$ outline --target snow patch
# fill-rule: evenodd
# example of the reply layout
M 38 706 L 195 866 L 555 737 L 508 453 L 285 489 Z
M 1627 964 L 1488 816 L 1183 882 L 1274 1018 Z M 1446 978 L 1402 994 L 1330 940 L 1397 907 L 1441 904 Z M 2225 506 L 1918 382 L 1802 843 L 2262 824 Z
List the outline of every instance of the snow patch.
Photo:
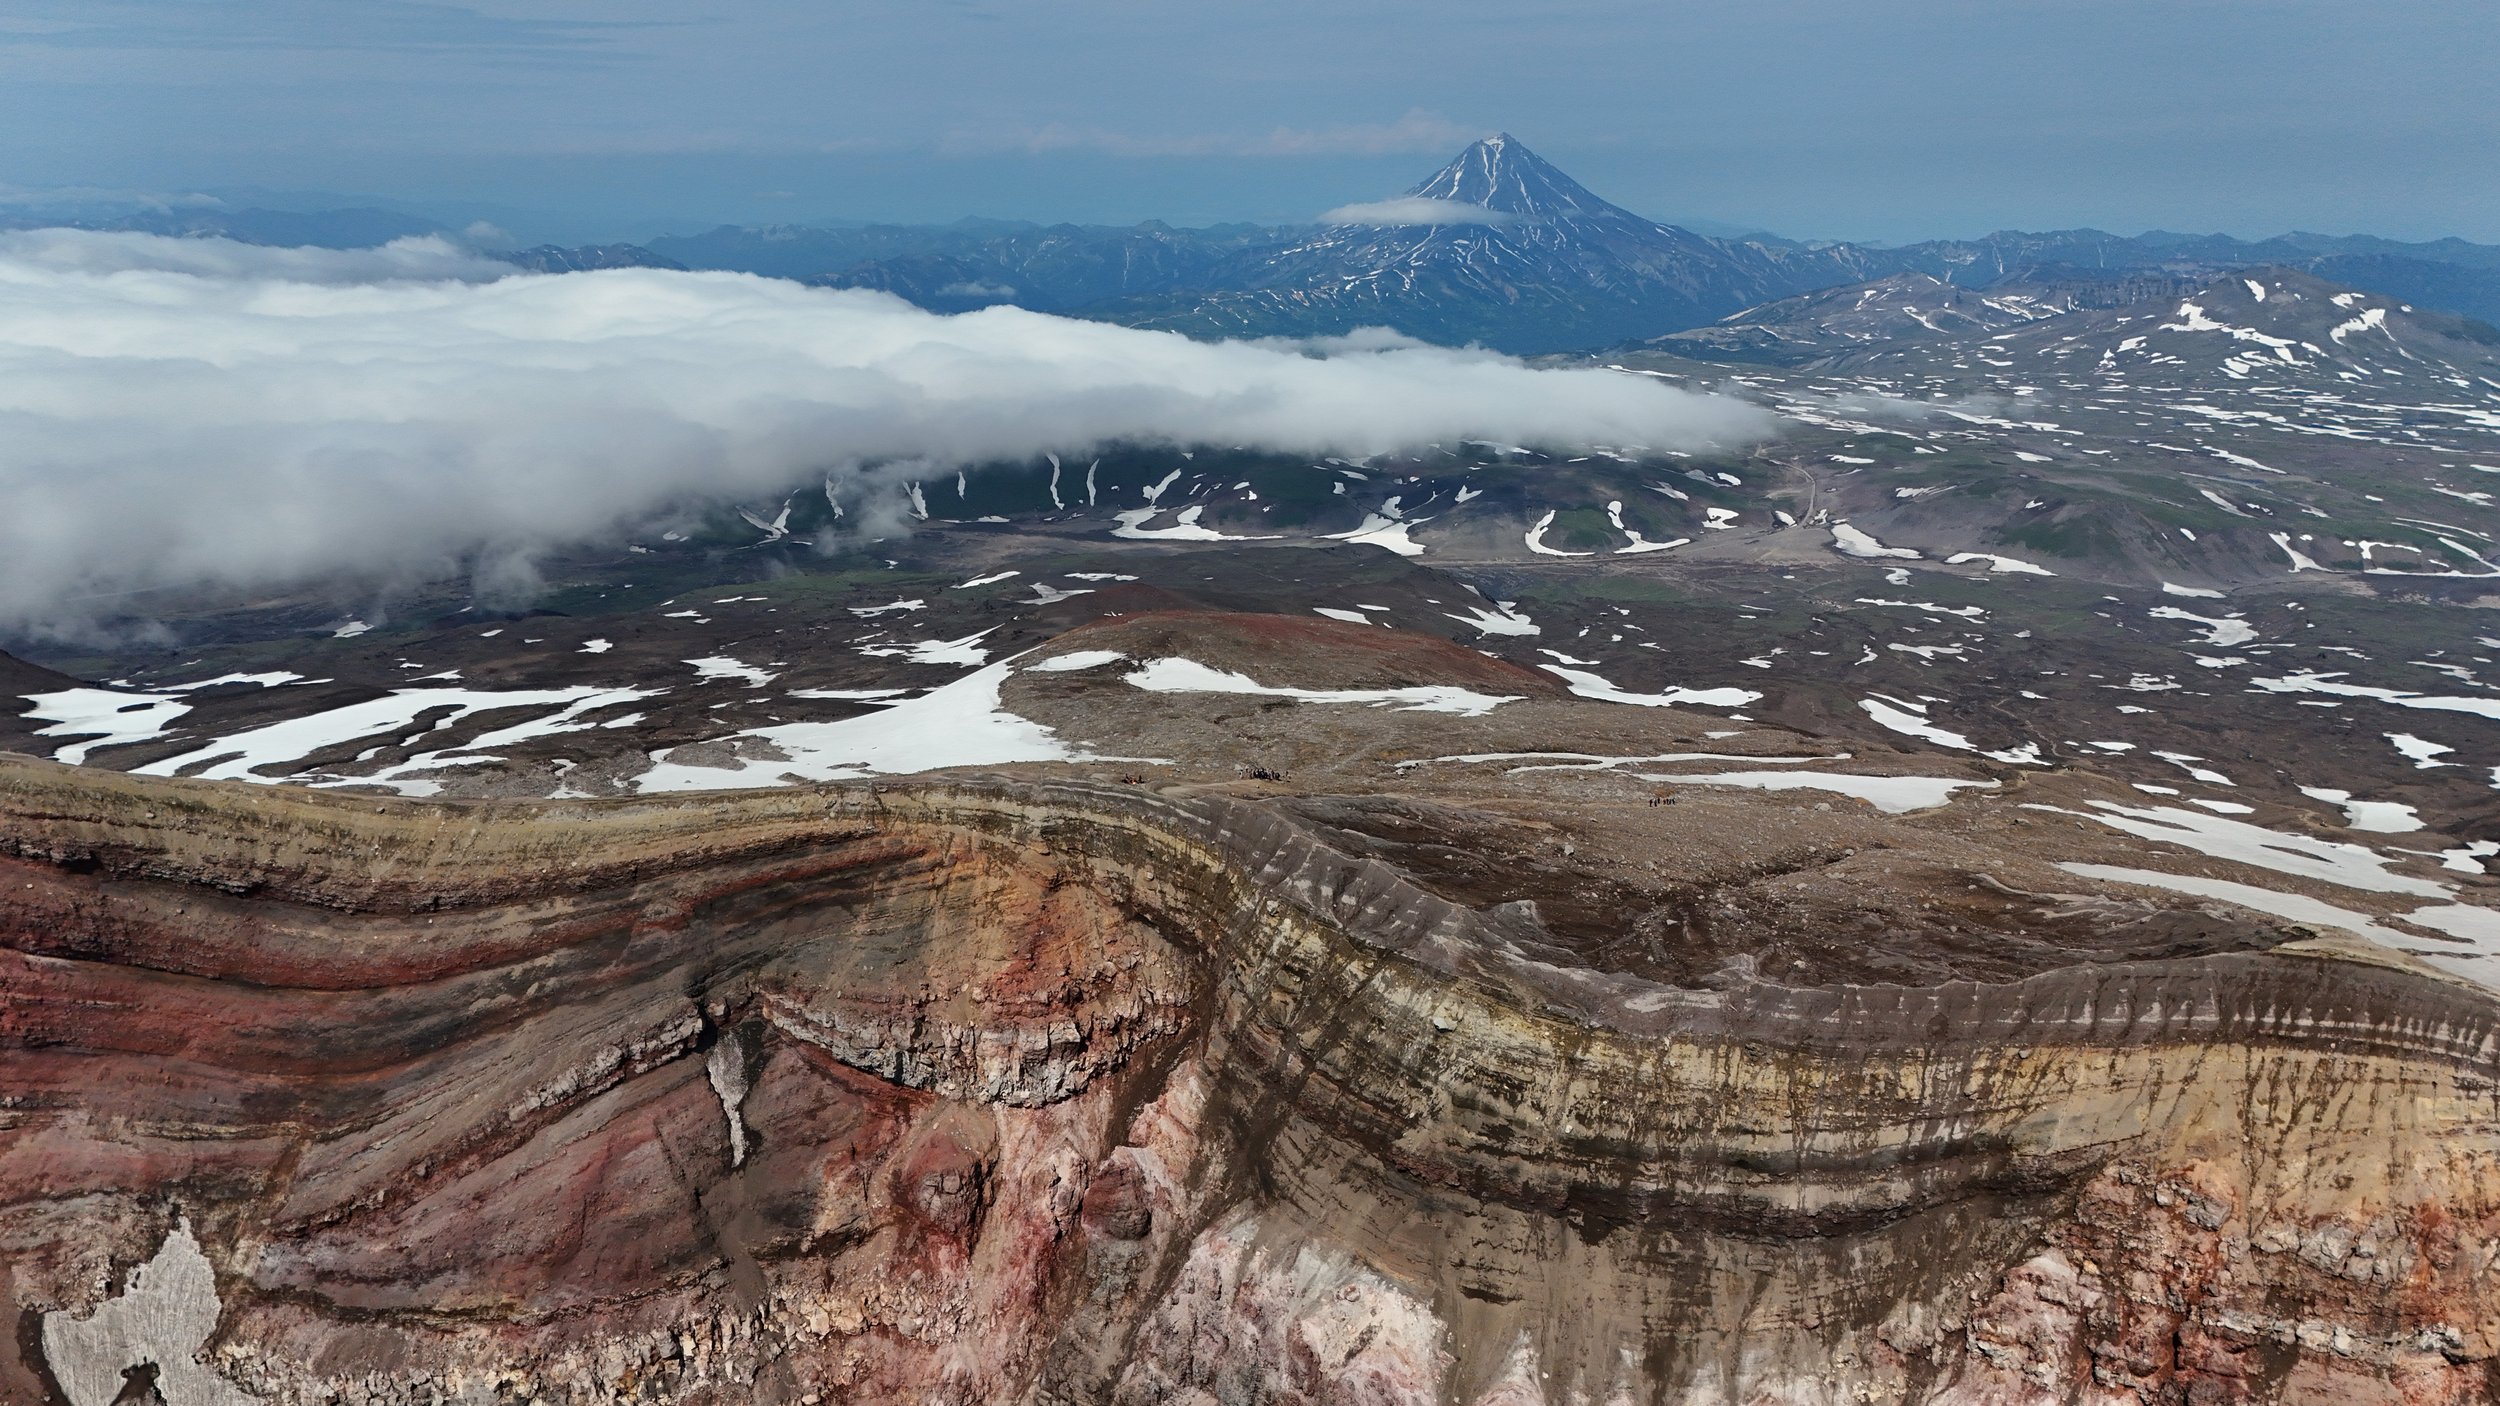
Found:
M 1699 775 L 1677 774 L 1641 775 L 1639 779 L 1681 785 L 1729 786 L 1772 791 L 1803 789 L 1829 792 L 1858 798 L 1887 813 L 1898 814 L 1947 804 L 1956 789 L 1995 790 L 1997 782 L 1955 778 L 1863 775 L 1812 771 L 1743 771 Z
M 2256 630 L 2238 615 L 2219 618 L 2201 616 L 2177 607 L 2163 606 L 2154 608 L 2148 613 L 2153 619 L 2185 621 L 2203 626 L 2205 631 L 2200 638 L 2202 643 L 2227 648 L 2247 643 L 2258 638 Z
M 1905 559 L 1921 559 L 1922 553 L 1912 549 L 1887 547 L 1865 532 L 1844 521 L 1831 524 L 1829 529 L 1832 535 L 1834 548 L 1846 555 L 1862 559 L 1898 558 Z
M 1005 710 L 999 691 L 1012 672 L 1012 661 L 1001 661 L 915 698 L 884 706 L 880 711 L 844 720 L 779 725 L 740 732 L 725 740 L 753 739 L 782 755 L 776 759 L 741 756 L 721 766 L 669 761 L 655 754 L 652 767 L 633 782 L 638 793 L 754 788 L 973 766 L 1002 766 L 1022 763 L 1153 760 L 1099 756 L 1060 740 L 1052 729 Z
M 1311 703 L 1346 703 L 1474 717 L 1482 716 L 1505 703 L 1521 700 L 1518 695 L 1492 695 L 1448 685 L 1421 685 L 1390 689 L 1308 689 L 1264 685 L 1241 673 L 1217 669 L 1186 658 L 1170 657 L 1149 660 L 1125 677 L 1132 686 L 1158 693 L 1218 693 L 1283 697 Z
M 2414 763 L 2415 769 L 2426 770 L 2455 765 L 2437 759 L 2454 751 L 2452 747 L 2403 733 L 2390 733 L 2384 735 L 2401 755 Z
M 1950 566 L 1984 561 L 1993 573 L 2024 574 L 2052 577 L 2057 574 L 2036 564 L 2006 556 L 1975 552 L 1961 552 L 1947 558 L 1946 563 Z
M 1555 664 L 1538 666 L 1563 679 L 1573 694 L 1596 700 L 1637 706 L 1662 707 L 1689 704 L 1716 707 L 1741 707 L 1759 701 L 1763 695 L 1756 691 L 1732 687 L 1697 689 L 1671 687 L 1657 694 L 1630 693 L 1617 687 L 1596 674 Z
M 1425 544 L 1414 541 L 1409 534 L 1414 526 L 1429 519 L 1409 521 L 1372 513 L 1367 514 L 1362 524 L 1351 531 L 1327 535 L 1330 540 L 1341 540 L 1356 544 L 1377 546 L 1404 557 L 1421 556 L 1426 550 Z
M 989 651 L 976 643 L 998 627 L 994 626 L 954 640 L 935 640 L 858 646 L 857 652 L 873 657 L 900 657 L 911 663 L 925 665 L 981 665 L 988 661 Z
M 726 656 L 712 656 L 681 661 L 697 669 L 697 682 L 731 679 L 745 681 L 749 687 L 761 687 L 778 677 L 777 673 L 746 664 Z
M 2327 569 L 2291 545 L 2292 538 L 2288 532 L 2269 533 L 2269 538 L 2287 555 L 2294 575 L 2305 570 L 2323 571 Z
M 1276 540 L 1274 535 L 1257 536 L 1225 533 L 1199 524 L 1204 505 L 1196 505 L 1177 511 L 1172 525 L 1159 528 L 1147 528 L 1142 525 L 1162 511 L 1156 507 L 1126 510 L 1114 514 L 1119 524 L 1110 532 L 1113 537 L 1136 540 L 1214 541 Z
M 2337 929 L 2392 946 L 2401 946 L 2409 940 L 2404 935 L 2380 924 L 2371 916 L 2312 898 L 2229 881 L 2109 865 L 2068 862 L 2057 865 L 2062 870 L 2087 878 L 2168 890 L 2227 902 L 2257 912 L 2316 927 Z
M 2041 804 L 2025 807 L 2087 819 L 2142 839 L 2175 844 L 2210 857 L 2358 890 L 2440 897 L 2448 890 L 2434 881 L 2386 872 L 2394 859 L 2363 846 L 2268 830 L 2255 825 L 2174 807 L 2134 807 L 2106 801 L 2092 801 L 2092 811 L 2076 811 Z
M 2250 681 L 2255 688 L 2272 693 L 2313 693 L 2341 697 L 2371 699 L 2417 710 L 2465 713 L 2500 721 L 2500 698 L 2484 698 L 2426 695 L 2401 690 L 2338 682 L 2346 676 L 2340 672 L 2303 672 L 2276 678 L 2257 678 Z
M 21 716 L 50 724 L 35 731 L 37 737 L 84 737 L 90 739 L 57 748 L 52 759 L 67 764 L 83 764 L 91 753 L 99 749 L 161 738 L 176 719 L 191 710 L 191 705 L 170 694 L 127 693 L 98 688 L 82 687 L 46 693 L 20 695 L 34 705 Z
M 1938 727 L 1927 719 L 1923 705 L 1878 695 L 1861 701 L 1859 706 L 1879 725 L 1900 734 L 1915 737 L 1952 750 L 1968 751 L 2011 765 L 2039 766 L 2046 764 L 2036 744 L 2027 743 L 2019 747 L 1993 751 L 1982 750 L 1965 735 Z
M 42 1360 L 72 1406 L 107 1406 L 126 1397 L 127 1373 L 142 1366 L 154 1366 L 154 1389 L 146 1395 L 179 1406 L 256 1406 L 256 1400 L 200 1362 L 200 1353 L 214 1333 L 222 1313 L 213 1268 L 186 1220 L 169 1233 L 152 1260 L 131 1270 L 123 1290 L 83 1316 L 66 1309 L 41 1315 Z
M 2356 800 L 2351 792 L 2339 789 L 2301 786 L 2297 789 L 2304 795 L 2339 807 L 2345 811 L 2347 828 L 2358 831 L 2397 834 L 2418 832 L 2423 828 L 2416 808 L 2408 804 Z
M 1525 535 L 1525 544 L 1530 551 L 1540 555 L 1571 558 L 1591 556 L 1595 553 L 1566 551 L 1545 546 L 1543 539 L 1558 515 L 1557 511 L 1548 509 Z
M 1482 633 L 1507 636 L 1533 636 L 1541 633 L 1540 627 L 1529 617 L 1516 611 L 1515 602 L 1496 601 L 1490 606 L 1472 606 L 1465 615 L 1445 612 L 1446 617 L 1474 627 Z
M 1081 650 L 1038 660 L 1025 666 L 1023 672 L 1047 673 L 1077 672 L 1100 667 L 1126 658 L 1121 652 L 1106 650 Z
M 483 750 L 537 737 L 590 728 L 586 715 L 611 706 L 659 695 L 664 689 L 578 686 L 554 689 L 493 691 L 456 688 L 395 689 L 390 695 L 273 723 L 209 741 L 193 750 L 137 769 L 138 774 L 256 782 L 316 778 L 312 784 L 337 785 L 375 781 L 437 766 L 493 761 Z M 262 769 L 296 763 L 319 752 L 378 735 L 400 735 L 423 714 L 448 709 L 428 730 L 440 733 L 472 715 L 514 708 L 555 709 L 536 718 L 476 737 L 466 747 L 424 754 L 373 779 L 319 771 L 276 777 L 260 774 Z M 429 793 L 431 785 L 402 788 Z

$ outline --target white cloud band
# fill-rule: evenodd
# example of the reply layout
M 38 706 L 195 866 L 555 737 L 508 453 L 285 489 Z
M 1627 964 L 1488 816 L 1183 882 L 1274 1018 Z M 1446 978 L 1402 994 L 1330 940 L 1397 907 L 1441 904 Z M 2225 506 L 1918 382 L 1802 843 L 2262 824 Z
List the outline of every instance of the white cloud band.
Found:
M 1319 216 L 1319 224 L 1341 225 L 1413 226 L 1422 225 L 1491 225 L 1511 223 L 1513 216 L 1481 205 L 1423 197 L 1402 197 L 1386 200 L 1352 204 L 1331 209 Z
M 166 585 L 241 585 L 440 569 L 467 554 L 596 539 L 692 499 L 772 493 L 834 464 L 906 456 L 963 464 L 1128 441 L 1239 445 L 1287 453 L 1360 455 L 1464 436 L 1513 443 L 1694 446 L 1767 434 L 1769 417 L 1749 406 L 1596 369 L 1537 369 L 1487 354 L 1360 339 L 1337 342 L 1323 358 L 1274 344 L 1214 343 L 1003 308 L 939 317 L 878 293 L 824 290 L 737 274 L 623 270 L 551 276 L 517 275 L 424 240 L 377 251 L 274 250 L 216 241 L 50 231 L 0 240 L 0 624 L 39 628 L 93 608 L 77 601 Z

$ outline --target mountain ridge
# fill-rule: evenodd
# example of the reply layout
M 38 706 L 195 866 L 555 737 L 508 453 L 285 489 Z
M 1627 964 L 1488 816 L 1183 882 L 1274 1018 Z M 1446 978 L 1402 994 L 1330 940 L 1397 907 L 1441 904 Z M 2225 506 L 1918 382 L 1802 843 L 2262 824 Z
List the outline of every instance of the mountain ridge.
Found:
M 1476 222 L 1322 224 L 1269 251 L 1248 251 L 1221 270 L 1217 288 L 1101 306 L 1087 315 L 1195 335 L 1326 335 L 1379 324 L 1429 341 L 1476 342 L 1517 355 L 1564 352 L 1715 318 L 1764 299 L 1865 275 L 1852 250 L 1807 250 L 1719 240 L 1639 216 L 1590 192 L 1506 133 L 1474 143 L 1404 198 L 1482 209 L 1490 217 Z
M 2127 237 L 2088 227 L 1881 246 L 1749 236 L 1720 239 L 1644 217 L 1604 200 L 1506 132 L 1474 143 L 1399 198 L 1343 208 L 1346 222 L 1274 227 L 1225 226 L 1215 241 L 1170 226 L 1054 227 L 1047 242 L 1017 234 L 982 240 L 953 227 L 931 232 L 926 250 L 877 255 L 809 279 L 830 286 L 881 288 L 940 311 L 999 302 L 1199 336 L 1330 335 L 1379 324 L 1428 341 L 1479 344 L 1520 355 L 1580 351 L 1674 334 L 1787 298 L 1910 272 L 1972 290 L 2058 278 L 2076 285 L 2138 277 L 2166 292 L 2243 267 L 2280 264 L 2472 316 L 2500 317 L 2500 249 L 2450 240 L 2415 246 L 2372 236 L 2289 234 L 2261 241 L 2157 231 Z M 1121 280 L 1069 278 L 1063 265 L 1119 265 Z M 1410 201 L 1480 209 L 1486 218 L 1453 220 Z M 1138 277 L 1129 254 L 1145 242 L 1157 251 L 1150 276 Z M 700 253 L 653 240 L 654 251 L 702 267 Z M 2097 294 L 2103 305 L 2126 300 L 2113 285 Z M 888 245 L 909 238 L 896 228 L 876 236 Z M 837 241 L 866 251 L 856 234 Z
M 1670 336 L 1789 298 L 1912 272 L 1993 297 L 2007 284 L 2122 282 L 2131 275 L 2178 284 L 2276 264 L 2402 301 L 2500 322 L 2500 246 L 2294 231 L 2257 240 L 2152 229 L 2132 236 L 2086 227 L 1883 245 L 1747 234 L 1724 237 L 1649 218 L 1607 201 L 1506 132 L 1473 143 L 1400 197 L 1341 208 L 1345 223 L 1103 226 L 968 218 L 946 224 L 724 225 L 700 233 L 566 248 L 548 244 L 495 256 L 544 273 L 619 266 L 737 271 L 889 293 L 938 312 L 1002 305 L 1204 336 L 1316 336 L 1379 324 L 1431 342 L 1478 344 L 1516 354 L 1583 352 Z M 343 248 L 450 230 L 437 220 L 381 209 L 282 210 L 218 207 L 105 214 L 57 212 L 32 223 Z M 1407 201 L 1482 214 L 1453 221 Z

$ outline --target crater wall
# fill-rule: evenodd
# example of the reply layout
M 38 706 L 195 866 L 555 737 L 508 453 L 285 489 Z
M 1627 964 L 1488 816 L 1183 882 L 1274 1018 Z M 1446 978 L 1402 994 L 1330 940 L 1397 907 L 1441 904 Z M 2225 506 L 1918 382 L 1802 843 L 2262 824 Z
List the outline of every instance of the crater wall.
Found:
M 2085 962 L 1997 985 L 1682 988 L 1587 968 L 1519 909 L 1469 910 L 1253 800 L 1080 784 L 914 783 L 634 802 L 443 805 L 111 775 L 11 759 L 0 776 L 0 1260 L 19 1328 L 0 1356 L 0 1397 L 81 1405 L 139 1379 L 166 1400 L 676 1402 L 2485 1401 L 2500 1354 L 2500 1127 L 2493 1001 L 2480 990 L 2309 944 L 2162 962 Z

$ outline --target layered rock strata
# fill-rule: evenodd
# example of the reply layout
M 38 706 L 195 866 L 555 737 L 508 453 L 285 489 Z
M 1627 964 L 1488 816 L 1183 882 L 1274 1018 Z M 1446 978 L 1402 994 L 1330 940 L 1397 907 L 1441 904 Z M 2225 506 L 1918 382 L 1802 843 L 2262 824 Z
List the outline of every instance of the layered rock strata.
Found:
M 0 1352 L 0 1396 L 12 1401 L 319 1402 L 2481 1402 L 2500 1386 L 2500 1007 L 2483 991 L 2285 933 L 2191 959 L 2077 963 L 2008 983 L 1796 989 L 1751 979 L 1692 989 L 1591 969 L 1521 908 L 1468 909 L 1256 801 L 1083 784 L 917 783 L 631 803 L 438 806 L 0 763 L 0 1260 L 18 1331 Z

